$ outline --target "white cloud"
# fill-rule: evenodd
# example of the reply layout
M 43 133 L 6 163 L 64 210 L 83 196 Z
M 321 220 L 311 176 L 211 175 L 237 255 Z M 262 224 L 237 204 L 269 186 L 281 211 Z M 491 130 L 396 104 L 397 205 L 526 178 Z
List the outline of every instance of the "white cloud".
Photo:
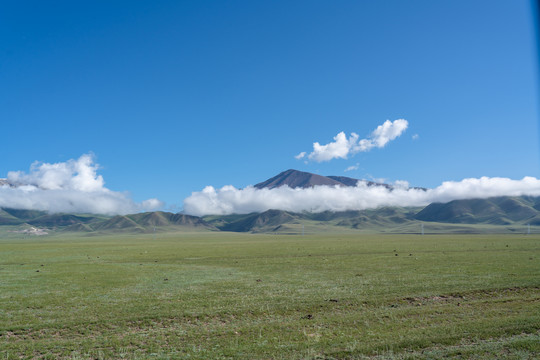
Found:
M 420 137 L 419 136 L 418 134 L 414 134 L 413 136 L 412 134 L 412 139 L 415 140 L 416 140 Z
M 360 169 L 359 168 L 359 163 L 355 163 L 357 164 L 347 167 L 344 171 L 345 172 L 356 170 Z
M 359 182 L 356 187 L 340 187 L 318 186 L 304 189 L 300 188 L 293 189 L 286 186 L 272 189 L 257 189 L 251 186 L 241 190 L 228 185 L 218 190 L 209 185 L 200 192 L 195 192 L 189 197 L 184 200 L 184 211 L 191 215 L 224 214 L 260 212 L 270 209 L 278 209 L 296 212 L 307 211 L 321 212 L 327 210 L 333 211 L 360 210 L 388 206 L 424 206 L 434 202 L 446 202 L 457 199 L 480 198 L 486 198 L 496 196 L 518 196 L 525 195 L 540 196 L 540 180 L 533 177 L 525 177 L 519 181 L 506 178 L 483 178 L 469 178 L 458 182 L 448 181 L 433 189 L 424 190 L 409 188 L 406 182 L 396 182 L 395 188 L 391 190 L 381 186 L 373 186 L 369 187 L 363 182 Z
M 389 142 L 397 138 L 407 129 L 408 125 L 407 120 L 402 119 L 398 119 L 394 121 L 387 120 L 373 131 L 368 138 L 359 140 L 359 136 L 355 133 L 351 133 L 349 139 L 343 131 L 339 133 L 334 137 L 334 141 L 322 146 L 319 142 L 313 143 L 313 151 L 308 156 L 309 159 L 318 162 L 327 161 L 338 158 L 346 159 L 351 154 L 369 151 L 373 148 L 383 148 Z M 295 156 L 299 160 L 305 156 L 305 151 Z
M 358 138 L 358 134 L 352 133 L 348 140 L 344 132 L 339 132 L 334 138 L 335 141 L 325 145 L 320 145 L 317 141 L 313 145 L 313 152 L 308 155 L 308 159 L 318 161 L 316 162 L 328 161 L 335 158 L 341 158 L 346 159 L 348 155 L 355 146 L 355 144 Z
M 381 148 L 385 146 L 388 142 L 393 140 L 400 136 L 407 128 L 408 124 L 407 120 L 399 119 L 392 122 L 387 120 L 381 125 L 380 125 L 373 131 L 371 135 L 371 139 L 367 140 L 371 142 L 370 148 L 373 147 Z
M 409 182 L 404 180 L 396 180 L 393 185 L 396 188 L 407 189 L 411 186 L 409 186 Z
M 305 157 L 306 153 L 307 152 L 302 152 L 295 156 L 296 159 L 301 159 Z
M 36 162 L 31 165 L 29 173 L 18 171 L 9 172 L 7 176 L 7 185 L 0 186 L 0 207 L 41 210 L 48 211 L 52 213 L 59 212 L 86 213 L 115 214 L 123 214 L 156 209 L 162 207 L 163 203 L 156 199 L 149 199 L 139 204 L 130 199 L 126 193 L 111 191 L 104 186 L 105 182 L 102 176 L 96 174 L 99 167 L 95 162 L 92 155 L 86 154 L 77 159 L 53 164 Z

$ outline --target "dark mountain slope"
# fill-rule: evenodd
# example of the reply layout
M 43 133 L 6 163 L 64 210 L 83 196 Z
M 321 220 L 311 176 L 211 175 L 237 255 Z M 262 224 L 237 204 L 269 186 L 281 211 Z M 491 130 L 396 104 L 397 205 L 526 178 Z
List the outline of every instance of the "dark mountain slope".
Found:
M 352 187 L 356 186 L 359 180 L 360 179 L 349 178 L 351 177 L 339 176 L 327 176 L 327 177 L 340 183 L 346 186 L 352 186 Z
M 255 188 L 261 189 L 266 188 L 271 189 L 286 185 L 292 188 L 306 188 L 323 185 L 330 186 L 343 186 L 352 187 L 356 186 L 359 181 L 363 181 L 369 186 L 383 186 L 389 189 L 393 189 L 390 185 L 361 180 L 343 176 L 324 176 L 292 169 L 289 169 L 263 182 L 254 185 Z
M 27 221 L 27 223 L 35 226 L 52 228 L 57 227 L 67 226 L 77 224 L 84 224 L 96 222 L 103 220 L 103 218 L 92 216 L 85 216 L 70 214 L 49 214 L 51 215 L 46 215 Z
M 16 217 L 15 217 L 4 210 L 0 208 L 0 225 L 16 225 L 24 223 L 25 221 Z
M 41 216 L 47 215 L 48 213 L 44 211 L 36 210 L 14 209 L 12 208 L 2 208 L 2 210 L 14 217 L 15 217 L 22 220 L 29 220 L 34 219 Z
M 270 232 L 277 227 L 284 224 L 294 222 L 298 220 L 298 215 L 279 210 L 268 210 L 262 213 L 254 213 L 243 216 L 234 217 L 230 217 L 231 222 L 226 222 L 219 225 L 216 222 L 216 226 L 223 231 L 246 232 L 262 232 L 266 231 Z
M 254 185 L 254 187 L 259 189 L 266 188 L 270 189 L 286 185 L 292 188 L 307 188 L 319 185 L 327 185 L 332 186 L 344 184 L 325 176 L 289 169 L 263 182 Z

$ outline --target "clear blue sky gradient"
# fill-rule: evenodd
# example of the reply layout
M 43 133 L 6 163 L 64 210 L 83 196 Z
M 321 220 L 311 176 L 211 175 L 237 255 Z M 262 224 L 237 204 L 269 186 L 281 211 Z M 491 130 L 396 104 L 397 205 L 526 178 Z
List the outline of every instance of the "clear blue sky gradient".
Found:
M 136 201 L 154 197 L 180 208 L 184 198 L 208 185 L 246 187 L 290 168 L 329 175 L 409 181 L 413 186 L 434 187 L 444 181 L 483 176 L 519 178 L 526 176 L 540 177 L 539 155 L 537 62 L 531 2 L 526 0 L 482 1 L 306 1 L 5 1 L 0 4 L 0 113 L 2 152 L 0 178 L 14 170 L 27 170 L 33 161 L 61 162 L 93 151 L 109 189 L 130 192 Z M 313 142 L 328 143 L 340 131 L 366 136 L 385 120 L 408 119 L 408 131 L 384 148 L 322 163 L 297 161 L 293 155 L 311 151 Z M 359 170 L 343 172 L 358 162 Z

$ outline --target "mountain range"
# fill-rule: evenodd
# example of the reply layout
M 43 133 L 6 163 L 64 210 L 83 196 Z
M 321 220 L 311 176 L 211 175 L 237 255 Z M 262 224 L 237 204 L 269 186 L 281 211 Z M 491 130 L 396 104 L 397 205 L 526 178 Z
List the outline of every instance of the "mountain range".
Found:
M 211 215 L 200 217 L 160 211 L 112 216 L 89 214 L 67 214 L 61 213 L 51 214 L 44 211 L 0 208 L 0 228 L 9 231 L 25 231 L 24 229 L 45 229 L 55 232 L 81 232 L 91 234 L 114 233 L 143 233 L 185 231 L 220 231 L 291 234 L 330 232 L 383 232 L 416 233 L 420 232 L 420 223 L 430 232 L 522 232 L 525 226 L 540 226 L 540 197 L 523 196 L 517 197 L 505 196 L 485 199 L 456 200 L 445 203 L 433 203 L 423 207 L 384 207 L 376 209 L 335 212 L 328 211 L 316 213 L 307 212 L 297 213 L 287 211 L 272 209 L 259 213 L 224 215 Z M 288 170 L 254 186 L 258 188 L 274 188 L 286 185 L 293 188 L 305 188 L 319 185 L 338 186 L 356 186 L 357 182 L 362 180 L 337 176 L 324 176 L 293 170 Z M 390 185 L 372 182 L 366 182 L 368 186 L 382 186 L 392 189 Z

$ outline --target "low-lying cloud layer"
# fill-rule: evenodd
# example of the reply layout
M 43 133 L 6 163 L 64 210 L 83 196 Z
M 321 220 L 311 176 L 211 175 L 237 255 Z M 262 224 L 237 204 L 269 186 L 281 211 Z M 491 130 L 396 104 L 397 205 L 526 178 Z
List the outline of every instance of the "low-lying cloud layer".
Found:
M 218 190 L 209 185 L 199 192 L 195 192 L 189 197 L 184 200 L 184 213 L 200 216 L 211 214 L 222 215 L 235 213 L 240 214 L 265 211 L 269 209 L 278 209 L 296 212 L 307 211 L 319 212 L 327 210 L 334 211 L 361 210 L 386 206 L 424 206 L 434 202 L 446 202 L 459 199 L 480 198 L 485 198 L 497 196 L 519 196 L 523 195 L 540 196 L 540 180 L 533 177 L 525 177 L 520 180 L 496 177 L 492 178 L 483 177 L 481 178 L 469 178 L 458 182 L 448 181 L 433 189 L 422 190 L 408 187 L 406 182 L 397 182 L 392 190 L 379 186 L 368 187 L 365 182 L 359 182 L 356 187 L 341 187 L 317 186 L 310 188 L 291 188 L 287 186 L 271 189 L 257 189 L 251 186 L 244 189 L 237 189 L 232 186 L 225 186 Z
M 97 174 L 98 166 L 91 155 L 86 154 L 77 159 L 53 164 L 36 162 L 31 165 L 29 173 L 18 171 L 12 171 L 7 174 L 7 183 L 3 185 L 0 182 L 0 207 L 23 209 L 42 210 L 54 213 L 59 212 L 82 213 L 115 214 L 124 214 L 145 211 L 154 210 L 163 206 L 162 202 L 156 199 L 145 200 L 141 203 L 136 203 L 125 193 L 111 191 L 104 186 L 104 180 L 102 176 Z
M 349 139 L 343 131 L 339 133 L 334 137 L 334 141 L 322 146 L 319 142 L 313 143 L 313 152 L 307 155 L 307 159 L 319 162 L 327 161 L 338 158 L 347 159 L 348 156 L 359 152 L 367 152 L 374 148 L 383 148 L 389 142 L 400 136 L 408 128 L 408 122 L 404 119 L 398 119 L 394 121 L 386 120 L 383 124 L 378 126 L 371 134 L 368 138 L 359 140 L 359 135 L 355 133 L 351 133 Z M 301 159 L 306 156 L 306 152 L 302 152 L 295 156 L 296 159 Z

